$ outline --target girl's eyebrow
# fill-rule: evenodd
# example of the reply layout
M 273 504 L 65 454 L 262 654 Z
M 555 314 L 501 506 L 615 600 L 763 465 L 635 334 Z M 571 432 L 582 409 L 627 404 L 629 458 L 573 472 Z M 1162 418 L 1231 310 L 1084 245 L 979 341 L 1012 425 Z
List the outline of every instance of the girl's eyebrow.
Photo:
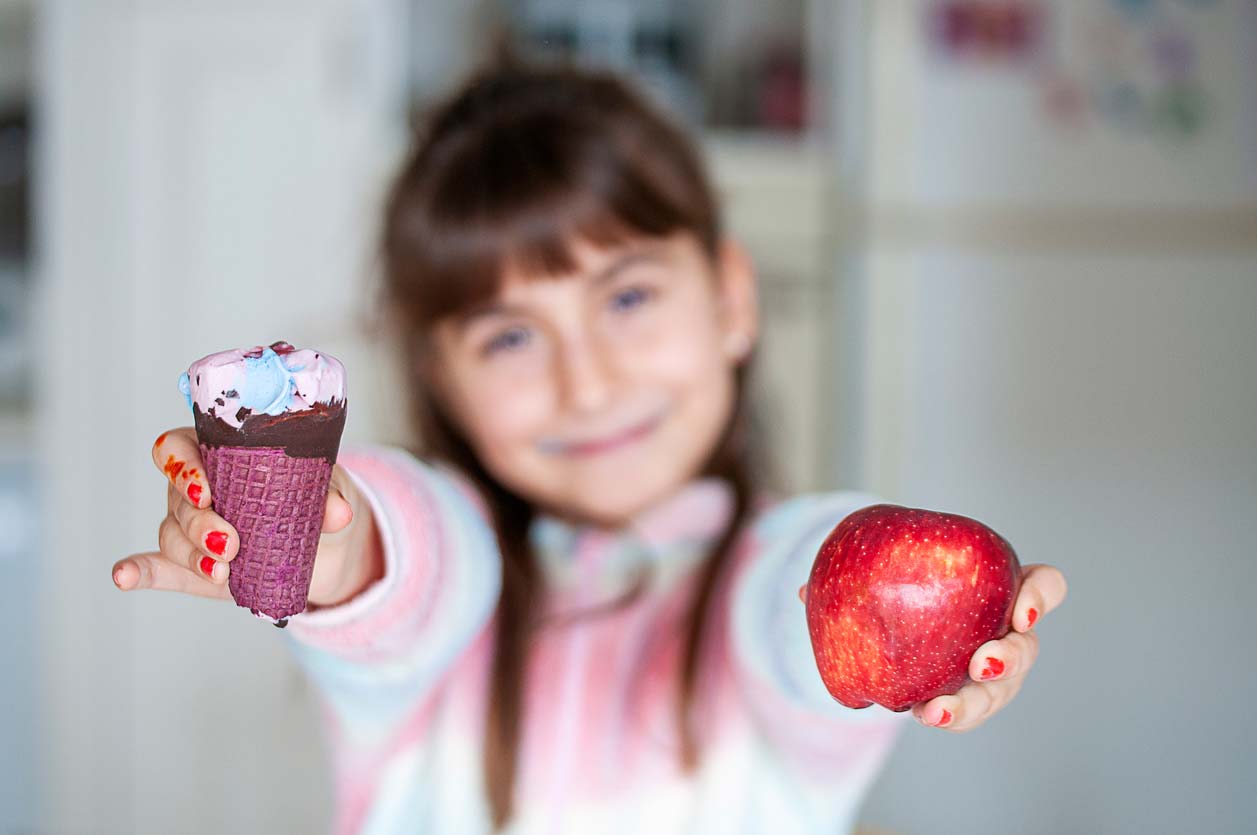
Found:
M 649 244 L 636 244 L 626 248 L 609 262 L 590 276 L 588 280 L 591 287 L 596 287 L 608 282 L 630 267 L 642 263 L 660 260 L 660 247 Z M 457 319 L 457 330 L 461 335 L 476 321 L 493 315 L 508 314 L 522 309 L 515 306 L 495 300 L 477 306 Z
M 505 315 L 523 309 L 497 301 L 492 301 L 476 307 L 457 318 L 455 326 L 456 336 L 461 339 L 476 322 L 497 315 Z
M 629 267 L 644 262 L 659 260 L 660 256 L 660 246 L 647 244 L 638 244 L 626 249 L 590 277 L 589 281 L 592 286 L 599 286 L 609 281 Z

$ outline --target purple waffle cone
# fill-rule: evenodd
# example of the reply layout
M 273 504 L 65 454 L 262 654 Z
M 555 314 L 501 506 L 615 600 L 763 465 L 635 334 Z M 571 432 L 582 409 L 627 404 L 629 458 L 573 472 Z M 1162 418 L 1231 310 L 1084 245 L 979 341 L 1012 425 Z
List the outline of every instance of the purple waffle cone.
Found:
M 188 399 L 215 511 L 238 532 L 241 547 L 230 565 L 228 587 L 237 604 L 283 627 L 287 618 L 305 610 L 323 522 L 329 485 L 345 423 L 346 407 L 343 364 L 327 354 L 278 341 L 267 347 L 221 351 L 196 361 L 180 377 L 179 387 Z
M 241 543 L 237 557 L 231 562 L 228 586 L 237 605 L 278 621 L 305 610 L 325 509 L 332 465 L 326 458 L 289 456 L 283 449 L 262 447 L 214 447 L 201 443 L 200 448 L 207 472 L 215 511 L 236 528 Z

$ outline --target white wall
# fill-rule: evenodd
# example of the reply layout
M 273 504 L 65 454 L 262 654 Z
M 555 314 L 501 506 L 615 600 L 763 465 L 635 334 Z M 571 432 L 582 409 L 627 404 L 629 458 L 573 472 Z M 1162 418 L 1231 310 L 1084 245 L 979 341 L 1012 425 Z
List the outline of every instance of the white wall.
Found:
M 906 835 L 944 833 L 1180 832 L 1247 833 L 1257 830 L 1256 715 L 1247 707 L 1257 688 L 1247 627 L 1249 590 L 1257 586 L 1257 173 L 1251 62 L 1257 51 L 1257 18 L 1251 3 L 1190 4 L 1213 119 L 1197 137 L 1176 143 L 1114 129 L 1101 119 L 1063 130 L 1041 111 L 1034 67 L 950 66 L 927 55 L 922 3 L 857 1 L 871 22 L 863 114 L 868 139 L 861 147 L 869 237 L 844 276 L 858 381 L 836 399 L 834 410 L 859 416 L 852 461 L 839 461 L 861 486 L 901 503 L 974 516 L 1006 535 L 1024 561 L 1057 564 L 1070 582 L 1069 600 L 1037 626 L 1043 651 L 1018 700 L 985 726 L 964 736 L 910 728 L 873 791 L 862 818 Z M 1044 5 L 1055 27 L 1052 56 L 1066 59 L 1075 17 L 1111 8 L 1063 1 Z
M 1071 583 L 1067 604 L 1041 623 L 1041 658 L 1016 702 L 984 727 L 961 737 L 917 728 L 905 735 L 866 806 L 864 819 L 902 833 L 1250 832 L 1257 820 L 1251 740 L 1257 739 L 1257 717 L 1246 706 L 1257 687 L 1248 639 L 1249 593 L 1257 579 L 1257 256 L 1189 254 L 1176 257 L 929 254 L 885 257 L 879 268 L 900 270 L 902 378 L 893 382 L 902 397 L 893 408 L 901 449 L 895 467 L 868 476 L 885 494 L 905 504 L 973 515 L 1012 541 L 1023 561 L 1060 565 Z
M 846 276 L 860 383 L 839 395 L 834 408 L 861 415 L 850 468 L 860 486 L 901 503 L 980 518 L 1009 538 L 1024 562 L 1050 562 L 1064 570 L 1071 589 L 1065 605 L 1038 625 L 1043 651 L 1018 700 L 981 729 L 961 736 L 916 727 L 906 733 L 869 798 L 862 819 L 908 835 L 993 832 L 1251 832 L 1257 829 L 1257 772 L 1251 746 L 1257 722 L 1246 703 L 1257 688 L 1248 638 L 1248 591 L 1257 586 L 1257 159 L 1253 157 L 1252 59 L 1257 42 L 1253 5 L 1230 0 L 1192 6 L 1212 119 L 1199 136 L 1177 143 L 1115 130 L 1101 118 L 1063 129 L 1042 113 L 1034 67 L 942 64 L 926 53 L 923 4 L 857 2 L 872 22 L 864 107 L 864 190 L 871 237 Z M 1043 4 L 1054 26 L 1051 55 L 1072 73 L 1068 43 L 1076 16 L 1104 13 L 1111 5 L 1062 3 Z
M 158 432 L 191 422 L 175 380 L 190 360 L 227 346 L 286 339 L 333 352 L 354 368 L 384 368 L 357 316 L 368 306 L 362 292 L 370 272 L 368 214 L 398 150 L 402 51 L 393 36 L 405 34 L 390 0 L 268 0 L 264 3 L 49 0 L 40 10 L 39 308 L 37 316 L 38 467 L 47 519 L 36 620 L 27 639 L 38 643 L 41 660 L 41 831 L 64 833 L 320 832 L 327 828 L 331 799 L 313 695 L 273 629 L 229 604 L 156 593 L 120 594 L 109 581 L 110 564 L 129 553 L 153 549 L 165 506 L 165 484 L 148 456 Z M 387 423 L 375 424 L 378 381 L 366 374 L 352 385 L 347 439 L 387 435 Z

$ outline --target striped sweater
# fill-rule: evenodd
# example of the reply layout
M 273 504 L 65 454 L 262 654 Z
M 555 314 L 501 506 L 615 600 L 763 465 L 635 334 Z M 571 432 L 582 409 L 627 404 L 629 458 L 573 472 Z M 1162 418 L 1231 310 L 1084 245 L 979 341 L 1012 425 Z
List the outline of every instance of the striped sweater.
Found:
M 547 583 L 542 622 L 528 657 L 512 835 L 528 833 L 760 833 L 815 835 L 849 832 L 860 803 L 908 717 L 876 707 L 849 710 L 829 697 L 817 673 L 798 592 L 823 537 L 849 512 L 879 500 L 869 494 L 838 492 L 759 502 L 712 600 L 693 718 L 703 750 L 699 768 L 686 775 L 678 765 L 677 666 L 684 641 L 682 621 L 698 565 L 732 511 L 732 494 L 724 482 L 708 478 L 694 481 L 620 531 L 571 525 L 549 516 L 538 517 L 529 533 Z M 285 633 L 287 642 L 316 686 L 324 709 L 337 789 L 336 833 L 479 833 L 491 831 L 481 763 L 495 610 L 501 579 L 500 557 L 483 501 L 457 471 L 419 460 L 401 449 L 364 445 L 343 449 L 339 462 L 368 500 L 382 535 L 385 577 L 345 604 L 296 616 Z M 645 587 L 627 606 L 598 608 L 637 584 Z

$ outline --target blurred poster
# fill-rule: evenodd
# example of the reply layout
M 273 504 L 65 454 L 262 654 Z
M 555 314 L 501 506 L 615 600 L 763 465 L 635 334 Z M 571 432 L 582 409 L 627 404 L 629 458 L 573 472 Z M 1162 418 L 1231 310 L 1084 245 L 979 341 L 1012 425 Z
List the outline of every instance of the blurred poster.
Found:
M 899 89 L 905 119 L 911 123 L 911 173 L 903 180 L 915 199 L 939 206 L 972 205 L 1155 207 L 1188 211 L 1252 205 L 1257 180 L 1257 118 L 1257 0 L 962 0 L 929 0 L 910 22 L 920 48 L 914 76 Z
M 1215 90 L 1220 80 L 1209 73 L 1209 52 L 1216 47 L 1216 28 L 1220 21 L 1217 0 L 1112 0 L 1081 5 L 1060 32 L 1061 41 L 1044 100 L 1046 113 L 1057 120 L 1071 121 L 1082 115 L 1061 107 L 1061 90 L 1073 89 L 1064 100 L 1077 102 L 1099 124 L 1120 131 L 1179 142 L 1194 139 L 1217 117 L 1217 105 L 1226 97 Z
M 1252 7 L 1250 0 L 1099 0 L 1078 3 L 1062 0 L 936 0 L 927 5 L 926 31 L 934 68 L 962 67 L 995 76 L 1017 69 L 1027 81 L 1024 91 L 1049 125 L 1063 131 L 1087 127 L 1177 144 L 1193 141 L 1220 119 L 1231 95 L 1226 85 L 1234 77 L 1226 27 L 1239 6 Z
M 937 0 L 929 9 L 927 25 L 932 53 L 939 59 L 950 62 L 984 66 L 991 69 L 1002 70 L 1012 67 L 1029 67 L 1039 60 L 1043 46 L 1048 5 L 1040 0 Z

